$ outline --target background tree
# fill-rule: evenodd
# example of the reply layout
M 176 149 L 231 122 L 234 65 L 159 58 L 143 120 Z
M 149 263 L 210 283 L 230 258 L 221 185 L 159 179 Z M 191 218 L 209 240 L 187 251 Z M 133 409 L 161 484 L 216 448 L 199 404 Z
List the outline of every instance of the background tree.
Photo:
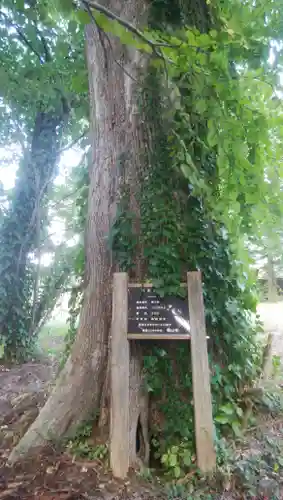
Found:
M 269 301 L 277 300 L 278 296 L 277 278 L 281 277 L 282 271 L 282 203 L 283 199 L 282 178 L 282 160 L 280 149 L 276 146 L 282 142 L 282 122 L 280 101 L 275 97 L 272 97 L 271 109 L 267 110 L 269 117 L 269 132 L 271 139 L 272 152 L 263 173 L 264 180 L 261 190 L 261 199 L 257 205 L 253 209 L 254 223 L 247 236 L 251 253 L 255 260 L 255 265 L 259 272 L 259 278 L 266 280 L 265 293 Z M 277 117 L 273 117 L 274 109 Z
M 0 262 L 1 299 L 0 308 L 0 335 L 4 343 L 5 357 L 9 359 L 23 359 L 27 354 L 35 338 L 34 334 L 39 324 L 35 307 L 39 297 L 39 267 L 31 262 L 30 254 L 35 254 L 38 264 L 40 259 L 42 235 L 43 229 L 48 225 L 48 200 L 56 173 L 61 152 L 74 134 L 79 140 L 87 124 L 85 117 L 85 92 L 82 87 L 80 94 L 76 87 L 77 70 L 84 79 L 83 46 L 82 32 L 66 23 L 60 16 L 55 17 L 51 11 L 46 8 L 44 2 L 35 3 L 6 1 L 1 4 L 0 18 L 1 40 L 1 103 L 6 119 L 2 122 L 1 139 L 3 144 L 11 143 L 20 145 L 21 153 L 15 187 L 10 197 L 8 209 L 3 220 L 0 232 L 1 249 Z M 74 68 L 72 83 L 70 81 L 69 65 Z

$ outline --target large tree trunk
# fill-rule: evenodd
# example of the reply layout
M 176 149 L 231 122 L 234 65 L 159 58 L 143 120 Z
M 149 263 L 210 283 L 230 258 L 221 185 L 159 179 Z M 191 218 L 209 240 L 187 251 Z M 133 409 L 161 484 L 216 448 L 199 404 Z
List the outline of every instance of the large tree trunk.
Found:
M 134 79 L 129 78 L 120 66 L 125 66 L 130 74 L 136 79 L 140 62 L 136 52 L 131 53 L 123 47 L 117 39 L 111 38 L 111 46 L 95 26 L 91 24 L 86 30 L 91 109 L 92 137 L 92 162 L 90 168 L 90 181 L 86 245 L 86 273 L 85 294 L 78 332 L 71 354 L 57 381 L 56 385 L 46 404 L 29 430 L 12 452 L 10 458 L 11 463 L 55 439 L 57 441 L 67 434 L 71 434 L 82 421 L 99 409 L 107 364 L 109 331 L 111 318 L 111 296 L 112 274 L 114 268 L 108 246 L 108 235 L 115 215 L 122 181 L 137 186 L 137 172 L 140 165 L 142 155 L 138 155 L 143 139 L 137 125 L 137 114 Z M 133 377 L 130 383 L 133 387 L 131 398 L 135 406 L 135 428 L 130 430 L 133 442 L 136 440 L 137 420 L 143 421 L 146 412 L 142 411 L 142 406 L 146 404 L 146 397 L 140 397 L 141 371 L 140 357 L 133 353 L 132 373 Z M 103 3 L 119 15 L 134 24 L 140 22 L 145 11 L 144 0 L 110 0 Z M 133 191 L 131 203 L 134 207 L 136 186 Z M 146 429 L 142 436 L 146 439 Z

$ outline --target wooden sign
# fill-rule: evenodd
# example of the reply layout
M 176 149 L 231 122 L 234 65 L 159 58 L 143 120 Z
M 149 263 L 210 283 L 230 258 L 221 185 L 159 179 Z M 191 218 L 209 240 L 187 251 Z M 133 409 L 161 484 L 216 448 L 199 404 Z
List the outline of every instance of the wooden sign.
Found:
M 188 301 L 177 297 L 167 297 L 163 298 L 159 297 L 149 285 L 137 285 L 134 287 L 128 286 L 128 339 L 174 339 L 178 340 L 185 339 L 190 339 L 190 329 Z
M 190 345 L 192 372 L 196 446 L 198 466 L 203 473 L 210 473 L 214 471 L 216 464 L 216 456 L 214 446 L 214 433 L 212 413 L 212 403 L 210 385 L 210 373 L 208 360 L 204 306 L 203 299 L 201 273 L 197 271 L 187 273 L 188 303 L 176 297 L 168 297 L 163 299 L 157 296 L 150 285 L 129 284 L 127 273 L 115 273 L 113 281 L 113 298 L 110 361 L 111 367 L 111 384 L 110 453 L 110 463 L 112 471 L 115 477 L 123 479 L 127 476 L 131 464 L 130 451 L 130 441 L 129 408 L 131 404 L 130 390 L 133 386 L 131 378 L 135 374 L 131 372 L 130 365 L 131 350 L 130 345 L 130 339 L 190 339 Z

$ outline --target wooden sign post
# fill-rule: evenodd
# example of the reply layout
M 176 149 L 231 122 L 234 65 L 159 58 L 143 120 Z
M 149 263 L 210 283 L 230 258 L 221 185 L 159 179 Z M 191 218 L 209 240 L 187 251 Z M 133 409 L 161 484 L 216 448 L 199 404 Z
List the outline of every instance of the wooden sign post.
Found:
M 141 285 L 128 283 L 127 273 L 115 273 L 113 281 L 113 295 L 111 341 L 111 407 L 110 430 L 110 463 L 114 477 L 125 479 L 130 466 L 129 408 L 130 360 L 129 341 L 146 339 L 173 340 L 191 340 L 191 346 L 195 423 L 196 442 L 198 466 L 202 472 L 207 473 L 214 470 L 216 463 L 213 439 L 213 426 L 210 381 L 202 288 L 200 272 L 191 272 L 187 274 L 188 303 L 176 297 L 169 297 L 162 300 L 152 289 L 152 285 L 148 284 Z
M 212 408 L 210 380 L 206 335 L 205 317 L 203 300 L 201 272 L 187 272 L 188 293 L 188 297 L 191 331 L 191 347 L 192 369 L 194 410 L 195 420 L 195 428 L 197 459 L 199 469 L 204 473 L 208 473 L 215 469 L 216 463 L 216 456 L 214 446 L 214 433 L 212 413 Z
M 115 273 L 113 281 L 112 325 L 111 330 L 111 380 L 110 425 L 110 465 L 114 476 L 123 479 L 127 476 L 129 468 L 129 384 L 130 366 L 129 343 L 127 337 L 128 315 L 128 278 L 127 273 Z

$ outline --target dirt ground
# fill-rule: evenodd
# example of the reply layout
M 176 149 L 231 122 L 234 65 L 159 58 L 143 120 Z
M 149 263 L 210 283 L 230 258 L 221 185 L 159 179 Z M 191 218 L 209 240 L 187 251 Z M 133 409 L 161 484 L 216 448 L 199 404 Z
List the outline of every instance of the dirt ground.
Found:
M 104 500 L 146 500 L 162 498 L 154 489 L 141 481 L 136 481 L 134 477 L 130 480 L 124 483 L 114 480 L 109 472 L 99 460 L 87 461 L 76 459 L 66 452 L 61 452 L 51 448 L 35 462 L 34 458 L 21 465 L 11 468 L 6 465 L 6 460 L 15 438 L 18 439 L 36 416 L 40 408 L 44 403 L 58 367 L 48 359 L 41 363 L 29 363 L 22 366 L 8 368 L 0 364 L 0 500 L 7 500 Z
M 21 394 L 33 393 L 37 394 L 46 392 L 47 386 L 52 380 L 55 373 L 53 365 L 48 362 L 44 363 L 28 363 L 22 366 L 9 368 L 3 365 L 0 365 L 0 414 L 1 418 L 8 413 L 12 411 L 13 408 L 12 403 L 13 399 Z
M 40 363 L 36 362 L 10 368 L 0 364 L 0 500 L 107 500 L 148 500 L 170 498 L 161 495 L 156 489 L 139 479 L 133 478 L 126 482 L 122 483 L 113 479 L 100 461 L 88 462 L 81 460 L 76 460 L 66 452 L 61 453 L 51 448 L 45 456 L 41 456 L 36 463 L 27 461 L 24 465 L 10 468 L 6 464 L 6 459 L 15 439 L 19 439 L 25 430 L 34 419 L 45 400 L 55 377 L 57 366 L 52 359 L 47 357 Z M 274 333 L 273 352 L 283 358 L 283 303 L 277 304 L 261 304 L 258 311 L 264 324 L 264 331 Z M 283 421 L 276 424 L 276 439 L 283 439 Z M 237 498 L 230 495 L 223 494 L 220 498 Z M 274 425 L 271 432 L 274 433 Z

